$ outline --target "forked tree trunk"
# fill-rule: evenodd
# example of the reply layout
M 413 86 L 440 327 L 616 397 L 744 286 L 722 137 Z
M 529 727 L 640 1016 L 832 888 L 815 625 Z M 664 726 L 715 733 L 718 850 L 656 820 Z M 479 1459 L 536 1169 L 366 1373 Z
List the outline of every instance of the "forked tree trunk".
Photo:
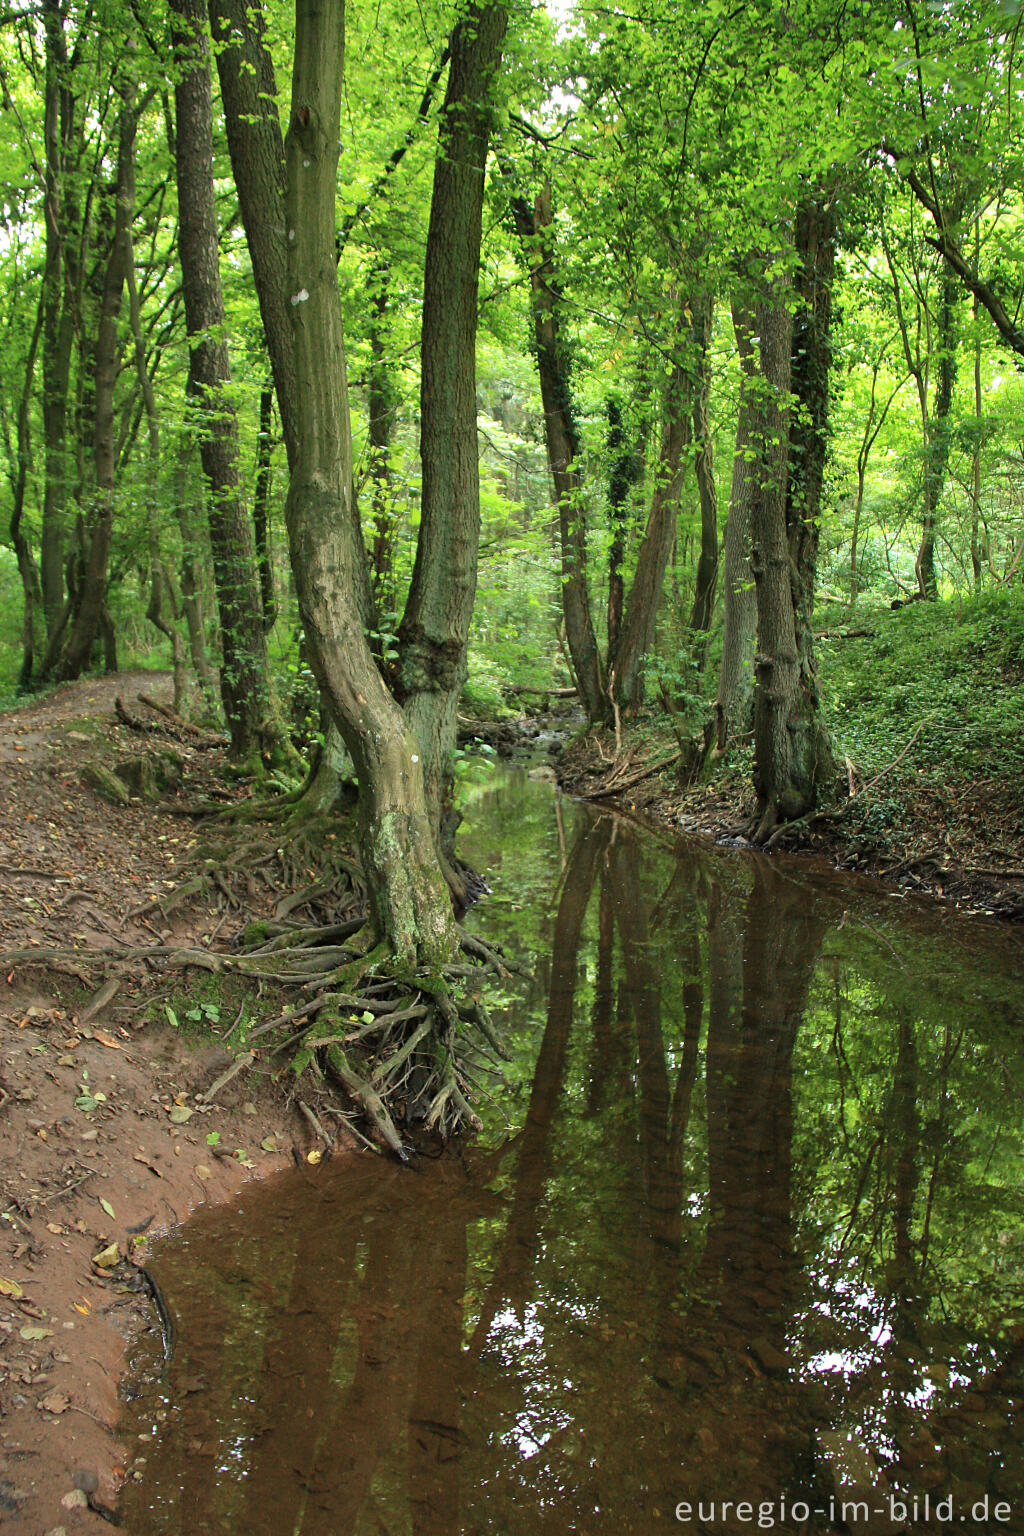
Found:
M 715 708 L 717 747 L 723 751 L 730 737 L 748 730 L 754 681 L 753 656 L 757 617 L 756 599 L 750 564 L 750 515 L 753 468 L 750 459 L 751 396 L 756 369 L 752 340 L 756 319 L 755 313 L 734 298 L 732 313 L 741 373 L 729 509 L 725 533 L 723 619 L 723 646 Z
M 219 269 L 219 249 L 212 169 L 212 101 L 205 7 L 201 0 L 171 0 L 174 45 L 180 73 L 175 86 L 180 255 L 188 335 L 190 339 L 188 388 L 200 419 L 200 454 L 209 490 L 208 515 L 222 638 L 221 694 L 234 757 L 247 758 L 272 750 L 281 738 L 271 696 L 251 524 L 242 498 L 236 417 L 228 395 L 230 371 Z
M 492 120 L 492 84 L 500 63 L 507 18 L 502 4 L 474 2 L 453 31 L 447 90 L 441 116 L 425 262 L 421 355 L 421 520 L 414 571 L 400 628 L 397 696 L 421 748 L 428 814 L 438 831 L 440 852 L 456 894 L 462 895 L 454 853 L 453 760 L 458 699 L 466 676 L 468 638 L 476 591 L 480 517 L 475 365 L 478 286 L 485 168 Z
M 372 655 L 362 622 L 369 591 L 364 548 L 352 505 L 352 469 L 345 360 L 335 254 L 335 214 L 344 41 L 343 0 L 296 0 L 296 31 L 291 114 L 286 139 L 286 219 L 289 232 L 288 274 L 297 397 L 297 451 L 287 503 L 287 521 L 296 587 L 311 663 L 358 773 L 362 853 L 377 931 L 400 961 L 438 968 L 455 954 L 457 933 L 427 809 L 421 750 L 396 701 L 386 689 Z

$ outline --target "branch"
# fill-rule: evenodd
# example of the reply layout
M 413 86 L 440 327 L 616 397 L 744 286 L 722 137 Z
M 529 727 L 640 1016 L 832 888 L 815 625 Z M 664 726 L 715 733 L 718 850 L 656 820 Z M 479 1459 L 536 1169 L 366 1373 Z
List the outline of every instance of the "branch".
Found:
M 1016 354 L 1024 356 L 1024 332 L 1014 324 L 1002 303 L 990 286 L 982 281 L 972 270 L 956 243 L 945 228 L 940 208 L 914 170 L 898 152 L 888 144 L 882 144 L 883 151 L 896 165 L 897 172 L 910 188 L 920 204 L 930 214 L 938 232 L 937 237 L 925 236 L 925 241 L 940 255 L 989 314 L 1002 338 Z M 907 167 L 901 170 L 898 163 L 903 160 Z
M 400 145 L 392 152 L 383 170 L 373 182 L 365 198 L 343 221 L 337 240 L 337 254 L 339 258 L 356 223 L 360 220 L 383 190 L 415 140 L 418 129 L 425 124 L 443 72 L 450 58 L 450 45 L 446 45 L 428 79 L 420 102 L 415 123 L 407 130 Z

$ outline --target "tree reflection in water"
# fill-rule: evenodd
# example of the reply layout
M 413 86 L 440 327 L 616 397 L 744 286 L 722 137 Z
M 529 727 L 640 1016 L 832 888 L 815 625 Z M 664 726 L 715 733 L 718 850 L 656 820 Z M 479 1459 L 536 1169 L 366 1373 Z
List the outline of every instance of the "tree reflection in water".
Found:
M 507 1141 L 403 1169 L 368 1158 L 252 1188 L 234 1211 L 204 1213 L 163 1246 L 154 1263 L 179 1316 L 179 1343 L 166 1380 L 141 1350 L 128 1417 L 133 1431 L 153 1434 L 141 1480 L 125 1486 L 125 1519 L 132 1532 L 451 1536 L 675 1530 L 677 1501 L 829 1502 L 831 1435 L 855 1431 L 895 1490 L 1015 1498 L 1024 1472 L 1013 1423 L 1021 1382 L 1022 1255 L 1020 1192 L 1020 992 L 998 982 L 999 954 L 885 907 L 856 886 L 821 888 L 802 870 L 734 856 L 672 859 L 623 821 L 581 813 L 560 877 L 544 986 L 509 1006 L 507 1027 L 520 1046 L 506 1097 L 518 1129 Z M 743 1529 L 729 1516 L 706 1529 Z

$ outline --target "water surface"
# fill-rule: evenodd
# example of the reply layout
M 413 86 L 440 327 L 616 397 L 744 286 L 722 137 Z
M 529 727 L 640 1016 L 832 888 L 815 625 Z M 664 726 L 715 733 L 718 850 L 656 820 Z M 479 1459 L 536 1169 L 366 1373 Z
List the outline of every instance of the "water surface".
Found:
M 621 820 L 554 798 L 549 788 L 513 774 L 471 801 L 463 843 L 495 891 L 472 915 L 478 930 L 533 958 L 535 980 L 508 997 L 502 1020 L 516 1058 L 488 1106 L 485 1142 L 407 1170 L 369 1155 L 341 1166 L 290 1172 L 246 1191 L 233 1209 L 204 1211 L 160 1247 L 152 1262 L 178 1320 L 175 1355 L 165 1372 L 157 1339 L 144 1340 L 133 1363 L 127 1425 L 145 1460 L 125 1489 L 125 1523 L 134 1533 L 244 1533 L 248 1536 L 525 1536 L 570 1532 L 918 1530 L 1024 1531 L 1024 1449 L 1016 1426 L 1024 1363 L 1024 1048 L 1020 937 L 801 863 L 672 845 Z

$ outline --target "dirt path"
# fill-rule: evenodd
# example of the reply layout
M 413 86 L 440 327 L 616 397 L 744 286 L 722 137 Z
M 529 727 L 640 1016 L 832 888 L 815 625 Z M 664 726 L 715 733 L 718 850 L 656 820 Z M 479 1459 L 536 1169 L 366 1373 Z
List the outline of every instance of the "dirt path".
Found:
M 184 1219 L 198 1203 L 229 1199 L 243 1183 L 307 1151 L 309 1136 L 266 1077 L 247 1075 L 228 1084 L 211 1105 L 199 1098 L 233 1058 L 215 1036 L 228 1030 L 227 997 L 212 1001 L 193 971 L 175 977 L 173 1015 L 185 1026 L 187 1012 L 199 1013 L 192 1040 L 168 1023 L 170 985 L 155 996 L 142 962 L 120 961 L 107 968 L 119 989 L 103 1008 L 84 1018 L 84 1004 L 96 990 L 96 971 L 6 963 L 0 983 L 0 1531 L 13 1533 L 100 1532 L 110 1528 L 96 1508 L 116 1509 L 124 1457 L 116 1439 L 118 1374 L 126 1341 L 140 1328 L 159 1326 L 150 1296 L 136 1289 L 148 1239 Z M 108 804 L 81 777 L 91 763 L 109 767 L 140 756 L 181 775 L 190 792 L 211 776 L 211 753 L 126 730 L 113 714 L 117 694 L 132 702 L 141 688 L 169 703 L 167 677 L 143 672 L 80 682 L 0 718 L 0 951 L 130 943 L 204 935 L 224 916 L 207 896 L 165 921 L 157 909 L 137 910 L 186 875 L 198 856 L 199 836 L 172 793 L 152 804 L 134 796 L 126 806 Z

